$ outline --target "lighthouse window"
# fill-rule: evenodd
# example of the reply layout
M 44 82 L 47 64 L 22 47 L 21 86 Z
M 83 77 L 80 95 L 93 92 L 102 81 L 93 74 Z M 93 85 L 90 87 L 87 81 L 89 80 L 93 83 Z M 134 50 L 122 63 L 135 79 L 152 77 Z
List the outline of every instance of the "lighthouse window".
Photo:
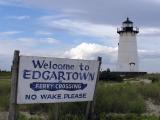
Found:
M 125 23 L 124 22 L 123 27 L 132 27 L 134 25 L 131 23 Z
M 131 22 L 129 25 L 128 23 L 128 27 L 132 27 L 133 26 Z
M 123 27 L 127 27 L 127 23 L 126 25 L 124 22 Z

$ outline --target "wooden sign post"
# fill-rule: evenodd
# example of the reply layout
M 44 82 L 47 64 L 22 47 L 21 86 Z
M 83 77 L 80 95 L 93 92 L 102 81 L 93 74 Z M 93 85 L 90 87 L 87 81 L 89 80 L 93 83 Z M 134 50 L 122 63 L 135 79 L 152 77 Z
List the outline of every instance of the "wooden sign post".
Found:
M 14 53 L 13 63 L 12 68 L 11 85 L 11 93 L 10 98 L 9 113 L 8 120 L 17 120 L 16 116 L 17 117 L 16 111 L 17 113 L 17 108 L 16 103 L 17 99 L 16 101 L 17 97 L 17 89 L 18 77 L 18 73 L 19 59 L 19 51 L 15 50 Z
M 86 109 L 85 117 L 84 120 L 94 120 L 95 115 L 94 114 L 94 110 L 96 109 L 94 109 L 96 101 L 96 94 L 97 82 L 99 81 L 99 77 L 102 60 L 102 57 L 98 57 L 97 60 L 98 62 L 99 60 L 99 64 L 97 77 L 95 89 L 93 97 L 93 101 L 88 101 Z
M 59 118 L 59 104 L 61 103 L 55 103 L 54 108 L 55 106 L 54 119 L 54 120 L 58 120 Z

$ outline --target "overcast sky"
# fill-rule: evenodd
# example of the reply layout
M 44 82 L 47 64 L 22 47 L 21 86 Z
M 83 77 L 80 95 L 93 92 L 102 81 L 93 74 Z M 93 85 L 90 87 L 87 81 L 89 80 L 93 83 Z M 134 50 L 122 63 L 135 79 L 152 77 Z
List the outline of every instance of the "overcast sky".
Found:
M 20 50 L 20 55 L 46 56 L 59 57 L 63 57 L 81 59 L 96 59 L 98 55 L 103 57 L 103 61 L 102 68 L 105 69 L 109 68 L 114 71 L 116 70 L 117 56 L 117 52 L 118 34 L 116 33 L 117 27 L 121 27 L 121 23 L 128 17 L 135 23 L 133 24 L 141 30 L 137 37 L 139 60 L 139 71 L 156 72 L 160 72 L 160 4 L 160 0 L 89 0 L 0 0 L 0 47 L 0 69 L 5 70 L 10 70 L 12 62 L 13 53 L 15 49 Z

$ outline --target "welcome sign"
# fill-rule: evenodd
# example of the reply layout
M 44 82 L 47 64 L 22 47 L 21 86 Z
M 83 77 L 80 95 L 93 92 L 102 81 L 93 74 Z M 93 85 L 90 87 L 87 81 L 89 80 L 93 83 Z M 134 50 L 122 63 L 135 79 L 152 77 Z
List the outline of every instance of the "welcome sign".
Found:
M 36 103 L 47 103 L 66 102 L 87 101 L 91 101 L 93 98 L 97 76 L 99 62 L 95 60 L 79 60 L 63 58 L 38 57 L 32 56 L 20 56 L 19 67 L 18 85 L 17 96 L 17 103 L 19 104 Z

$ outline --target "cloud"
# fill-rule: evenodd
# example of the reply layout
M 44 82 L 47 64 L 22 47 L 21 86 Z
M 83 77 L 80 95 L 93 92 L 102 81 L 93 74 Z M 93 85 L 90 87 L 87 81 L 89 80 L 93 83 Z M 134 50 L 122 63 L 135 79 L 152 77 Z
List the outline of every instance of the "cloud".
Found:
M 50 36 L 54 33 L 52 33 L 47 31 L 36 31 L 35 34 L 37 35 Z
M 128 16 L 129 17 L 138 23 L 138 25 L 144 26 L 160 26 L 159 20 L 160 18 L 159 14 L 160 8 L 159 0 L 133 0 L 135 1 L 129 0 L 118 1 L 116 0 L 86 0 L 88 1 L 82 0 L 78 0 L 80 1 L 74 0 L 66 0 L 68 1 L 60 0 L 39 0 L 37 3 L 37 0 L 0 0 L 0 3 L 5 4 L 22 5 L 26 7 L 35 8 L 40 8 L 52 11 L 56 11 L 57 13 L 72 16 L 72 18 L 75 18 L 79 20 L 83 20 L 98 24 L 112 24 L 117 25 L 122 21 Z
M 119 48 L 115 47 L 110 47 L 98 44 L 92 43 L 88 43 L 84 42 L 72 48 L 64 53 L 63 57 L 65 57 L 75 59 L 85 59 L 96 60 L 98 56 L 102 57 L 102 69 L 112 68 L 111 69 L 111 70 L 115 70 L 117 57 L 117 49 Z
M 0 70 L 11 70 L 11 65 L 13 57 L 12 55 L 8 56 L 10 55 L 5 55 L 0 53 Z
M 41 17 L 40 20 L 42 23 L 49 27 L 53 29 L 59 29 L 64 31 L 64 30 L 70 33 L 70 34 L 83 35 L 96 37 L 100 37 L 104 38 L 108 37 L 113 38 L 116 36 L 116 27 L 111 25 L 99 24 L 89 23 L 91 22 L 80 21 L 69 19 L 55 19 L 51 17 L 47 16 L 48 17 Z
M 101 56 L 102 58 L 102 69 L 104 70 L 108 68 L 109 68 L 113 71 L 116 71 L 117 58 L 118 52 L 118 48 L 116 47 L 110 47 L 103 45 L 92 43 L 85 43 L 85 42 L 76 46 L 65 52 L 63 56 L 68 58 L 79 59 L 97 59 L 98 56 Z M 154 50 L 140 49 L 138 50 L 139 62 L 139 70 L 142 71 L 154 72 L 158 72 L 160 69 L 157 68 L 157 65 L 159 65 L 160 55 L 160 51 L 158 50 Z
M 160 1 L 158 0 L 146 0 L 146 2 L 155 3 L 155 4 L 160 3 Z
M 26 46 L 33 47 L 38 46 L 36 47 L 43 45 L 43 46 L 48 45 L 54 45 L 59 43 L 59 40 L 53 38 L 47 37 L 49 38 L 41 38 L 37 39 L 29 38 L 18 38 L 16 42 L 18 43 L 19 41 L 19 44 Z
M 144 60 L 149 59 L 147 60 L 152 59 L 153 60 L 160 59 L 160 50 L 139 50 L 139 55 L 142 61 L 143 60 L 146 59 Z
M 140 35 L 145 35 L 143 36 L 150 35 L 155 36 L 156 35 L 160 35 L 160 28 L 152 27 L 144 27 L 140 29 Z
M 75 0 L 66 0 L 68 1 L 60 0 L 39 0 L 37 3 L 37 0 L 23 0 L 23 4 L 34 7 L 41 8 L 49 10 L 53 10 L 63 14 L 72 16 L 72 18 L 75 18 L 79 20 L 83 20 L 98 24 L 112 24 L 117 25 L 122 21 L 128 16 L 129 17 L 138 23 L 138 25 L 147 26 L 160 26 L 159 20 L 160 18 L 159 14 L 160 8 L 160 4 L 156 4 L 156 2 L 152 2 L 152 0 L 133 0 L 135 1 L 129 0 L 118 1 L 116 0 L 86 0 L 88 1 L 82 0 L 79 1 Z M 157 1 L 159 0 L 155 0 L 153 1 Z
M 58 50 L 58 53 L 54 48 L 54 46 L 58 46 L 56 45 L 61 43 L 57 40 L 53 38 L 43 38 L 39 39 L 27 38 L 18 38 L 16 39 L 0 39 L 0 69 L 6 70 L 10 70 L 10 68 L 12 61 L 13 54 L 14 50 L 20 50 L 20 54 L 22 55 L 39 56 L 58 56 L 62 55 L 61 50 Z M 57 52 L 54 52 L 55 51 Z
M 105 46 L 103 45 L 92 43 L 86 43 L 84 42 L 78 45 L 73 48 L 72 48 L 64 53 L 64 57 L 66 57 L 76 59 L 95 59 L 99 56 L 103 57 L 105 58 L 103 59 L 108 58 L 108 60 L 104 62 L 113 63 L 113 61 L 115 61 L 117 54 L 117 48 Z
M 0 5 L 11 6 L 22 6 L 23 5 L 23 1 L 21 0 L 0 0 Z
M 25 53 L 36 53 L 37 49 L 39 52 L 40 54 L 42 50 L 43 51 L 42 47 L 47 47 L 45 46 L 49 47 L 44 49 L 51 49 L 49 48 L 60 43 L 59 41 L 53 38 L 42 38 L 38 39 L 28 38 L 18 38 L 16 39 L 1 39 L 0 42 L 1 40 L 0 49 L 0 54 L 7 55 L 11 55 L 14 50 L 17 49 L 18 49 L 24 52 Z M 29 51 L 31 52 L 28 52 Z
M 70 16 L 66 14 L 64 14 L 60 13 L 62 14 L 49 15 L 42 16 L 38 19 L 41 21 L 50 21 L 54 20 L 59 19 L 69 18 Z
M 21 33 L 21 31 L 6 31 L 4 32 L 0 32 L 0 36 L 4 36 L 13 35 Z
M 160 55 L 159 45 L 160 26 L 160 18 L 159 13 L 160 9 L 160 5 L 158 0 L 125 0 L 121 1 L 113 0 L 78 0 L 39 0 L 37 3 L 37 0 L 0 0 L 0 5 L 11 5 L 24 7 L 31 11 L 35 8 L 37 13 L 43 15 L 47 13 L 48 16 L 41 17 L 39 25 L 45 25 L 43 26 L 34 27 L 34 30 L 37 31 L 35 36 L 39 39 L 29 38 L 18 38 L 10 40 L 6 39 L 1 39 L 5 36 L 14 37 L 10 35 L 18 34 L 18 31 L 9 31 L 0 33 L 1 40 L 0 48 L 0 53 L 1 55 L 5 53 L 11 55 L 14 49 L 20 49 L 22 53 L 26 54 L 30 53 L 32 55 L 55 55 L 55 51 L 54 53 L 50 52 L 55 50 L 59 57 L 64 56 L 73 58 L 77 58 L 96 59 L 96 56 L 103 56 L 103 62 L 106 66 L 116 64 L 116 52 L 109 52 L 110 45 L 112 46 L 110 41 L 114 39 L 118 39 L 118 35 L 116 32 L 116 28 L 125 20 L 127 16 L 140 28 L 139 45 L 139 49 L 144 49 L 144 51 L 140 51 L 139 56 L 140 54 L 141 64 L 148 66 L 149 63 L 153 62 L 157 68 Z M 63 39 L 69 39 L 73 42 L 73 37 L 70 35 L 77 35 L 75 40 L 85 38 L 83 43 L 76 45 L 78 46 L 68 45 L 68 51 L 67 49 L 64 55 L 63 53 L 66 46 L 61 50 L 54 48 L 58 46 L 57 44 L 61 45 L 60 41 L 53 38 L 51 33 L 49 30 L 53 31 L 59 34 L 64 33 Z M 10 16 L 16 20 L 23 20 L 30 19 L 33 24 L 29 24 L 33 27 L 34 22 L 30 17 L 25 14 L 21 16 L 16 15 Z M 90 36 L 94 39 L 97 39 L 93 43 L 89 43 L 85 42 L 87 37 L 83 36 Z M 103 43 L 109 43 L 107 46 L 96 44 L 95 43 L 101 43 L 103 42 L 96 42 L 102 38 L 107 41 Z M 41 38 L 37 37 L 39 35 L 41 35 Z M 69 40 L 66 44 L 70 44 Z M 87 40 L 91 42 L 91 39 Z M 117 48 L 111 47 L 113 49 Z M 2 57 L 5 59 L 7 57 Z
M 24 15 L 22 16 L 11 16 L 7 17 L 7 19 L 11 19 L 20 20 L 25 20 L 30 19 L 30 16 Z
M 118 36 L 116 32 L 117 28 L 118 27 L 114 25 L 104 24 L 99 24 L 83 21 L 76 20 L 68 18 L 58 18 L 50 16 L 44 16 L 40 18 L 41 23 L 42 23 L 47 26 L 53 29 L 58 29 L 69 32 L 70 34 L 83 35 L 95 37 L 99 37 L 104 38 L 108 37 L 114 39 L 118 39 Z M 145 36 L 159 36 L 160 34 L 160 28 L 158 27 L 141 27 L 140 30 L 140 35 Z
M 106 69 L 109 68 L 113 71 L 114 70 L 116 70 L 117 56 L 117 52 L 118 48 L 116 47 L 111 47 L 104 45 L 93 43 L 88 43 L 84 42 L 75 46 L 75 47 L 69 49 L 65 51 L 60 49 L 54 49 L 54 45 L 57 45 L 54 38 L 50 39 L 49 38 L 36 40 L 37 39 L 29 38 L 18 38 L 20 39 L 12 40 L 0 40 L 1 41 L 0 48 L 0 60 L 1 64 L 0 65 L 0 70 L 1 68 L 5 69 L 10 70 L 11 63 L 13 54 L 13 51 L 17 49 L 20 50 L 20 54 L 22 55 L 41 56 L 60 57 L 65 57 L 75 59 L 92 59 L 96 60 L 98 56 L 102 57 L 102 69 Z M 157 72 L 159 69 L 155 66 L 159 64 L 160 56 L 160 51 L 157 50 L 153 51 L 145 49 L 140 49 L 139 52 L 140 70 L 143 71 Z M 39 46 L 44 46 L 45 44 L 48 46 L 53 46 L 51 47 L 39 48 Z M 153 66 L 155 69 L 152 68 L 150 64 L 151 64 L 151 60 L 154 63 Z
M 159 72 L 160 70 L 158 66 L 160 66 L 160 61 L 159 63 L 160 59 L 160 50 L 149 50 L 143 49 L 145 50 L 139 50 L 139 61 L 140 71 L 146 71 L 151 73 L 154 72 Z

